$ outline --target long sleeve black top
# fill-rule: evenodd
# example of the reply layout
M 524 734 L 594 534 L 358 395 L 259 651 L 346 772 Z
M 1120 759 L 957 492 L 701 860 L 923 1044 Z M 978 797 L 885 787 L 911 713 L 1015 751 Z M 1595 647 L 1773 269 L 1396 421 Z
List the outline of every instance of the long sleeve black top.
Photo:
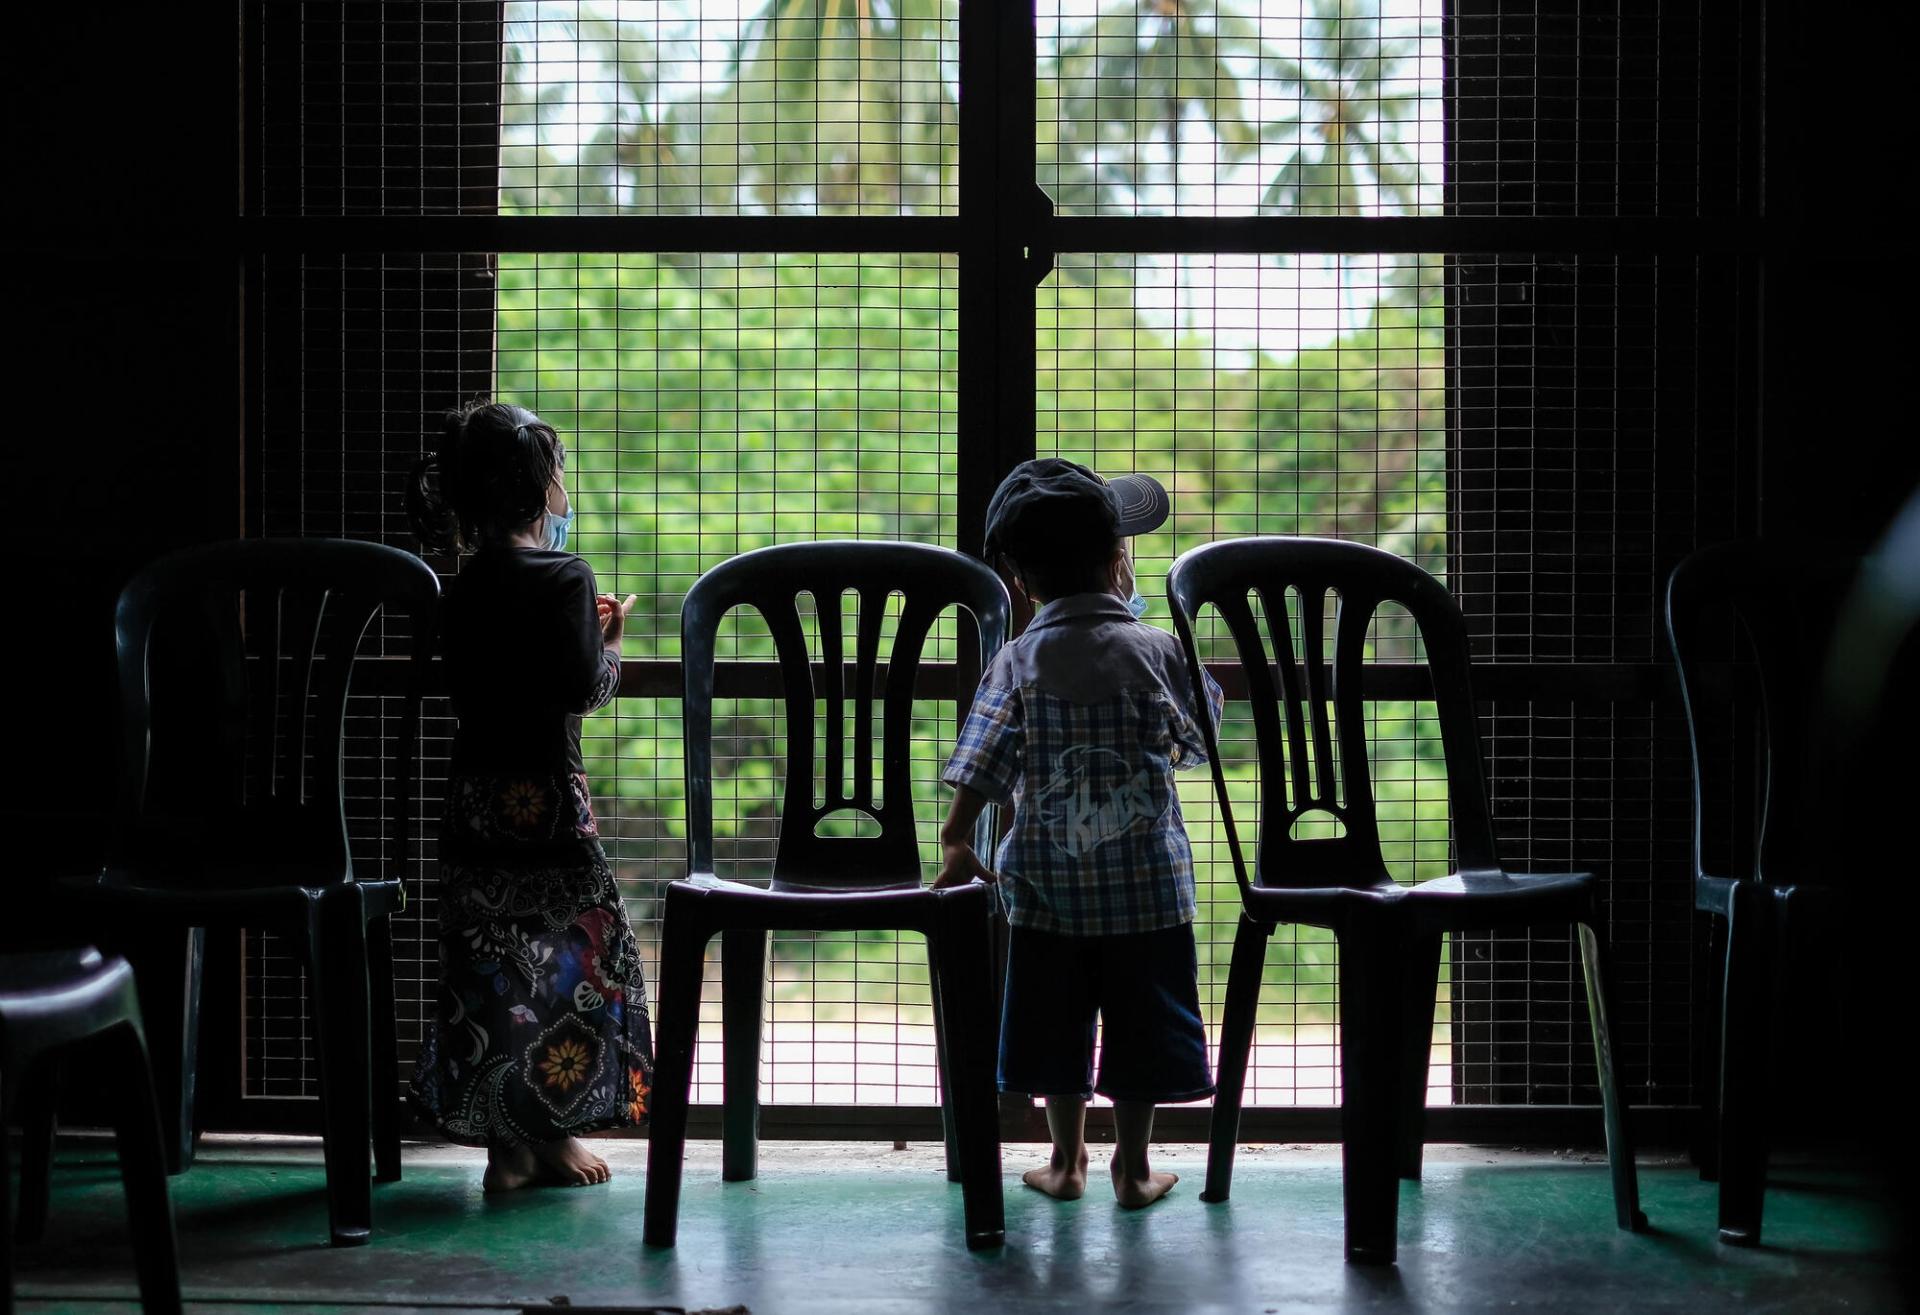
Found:
M 454 712 L 458 719 L 451 769 L 457 774 L 534 773 L 578 773 L 584 770 L 580 744 L 582 717 L 608 704 L 618 688 L 620 665 L 618 649 L 605 644 L 595 605 L 596 583 L 589 564 L 571 553 L 491 545 L 475 554 L 445 590 L 442 646 Z

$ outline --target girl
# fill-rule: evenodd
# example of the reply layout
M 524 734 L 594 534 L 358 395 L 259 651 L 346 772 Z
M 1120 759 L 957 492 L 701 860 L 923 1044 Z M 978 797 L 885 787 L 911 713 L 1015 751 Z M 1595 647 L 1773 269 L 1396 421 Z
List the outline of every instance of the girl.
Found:
M 607 1181 L 608 1165 L 576 1139 L 581 1132 L 644 1123 L 652 1074 L 651 1036 L 637 945 L 596 829 L 580 750 L 581 717 L 605 705 L 617 690 L 623 629 L 634 601 L 600 597 L 588 563 L 564 550 L 573 513 L 562 485 L 564 450 L 555 429 L 524 408 L 480 401 L 447 415 L 442 449 L 416 465 L 408 490 L 408 511 L 419 538 L 431 549 L 473 553 L 445 590 L 441 648 L 457 722 L 440 843 L 438 1011 L 423 1044 L 410 1092 L 416 1104 L 452 1141 L 488 1147 L 484 1189 L 497 1192 L 540 1183 L 583 1185 Z

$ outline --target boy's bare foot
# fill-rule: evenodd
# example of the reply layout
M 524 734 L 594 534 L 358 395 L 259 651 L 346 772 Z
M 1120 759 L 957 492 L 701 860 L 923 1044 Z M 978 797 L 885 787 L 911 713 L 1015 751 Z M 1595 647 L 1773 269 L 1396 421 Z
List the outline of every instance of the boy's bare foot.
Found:
M 1112 1178 L 1116 1198 L 1121 1207 L 1129 1209 L 1140 1209 L 1152 1204 L 1167 1195 L 1178 1180 L 1178 1175 L 1170 1172 L 1149 1172 L 1139 1179 L 1124 1173 L 1117 1156 L 1112 1166 Z
M 1076 1200 L 1084 1195 L 1088 1171 L 1088 1154 L 1083 1145 L 1075 1163 L 1069 1163 L 1057 1156 L 1046 1166 L 1027 1171 L 1021 1178 L 1025 1185 L 1059 1200 L 1067 1201 Z
M 488 1165 L 483 1177 L 483 1192 L 494 1193 L 516 1190 L 532 1185 L 540 1179 L 540 1168 L 529 1148 L 524 1146 L 500 1146 L 488 1148 Z
M 562 1186 L 582 1186 L 603 1183 L 610 1178 L 610 1168 L 605 1160 L 593 1154 L 576 1138 L 569 1137 L 558 1141 L 539 1144 L 530 1148 L 533 1159 L 538 1163 L 542 1181 Z

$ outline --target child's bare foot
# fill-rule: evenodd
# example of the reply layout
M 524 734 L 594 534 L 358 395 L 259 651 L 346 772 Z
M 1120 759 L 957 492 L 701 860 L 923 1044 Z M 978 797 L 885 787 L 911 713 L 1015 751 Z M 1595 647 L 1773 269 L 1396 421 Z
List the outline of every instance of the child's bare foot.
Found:
M 606 1161 L 590 1152 L 578 1139 L 569 1137 L 558 1141 L 532 1146 L 531 1152 L 540 1169 L 542 1181 L 562 1186 L 579 1186 L 599 1184 L 608 1181 L 611 1172 Z
M 488 1148 L 488 1165 L 483 1177 L 483 1192 L 494 1193 L 515 1190 L 529 1186 L 540 1180 L 540 1168 L 529 1148 L 524 1146 L 498 1146 Z
M 1147 1172 L 1144 1177 L 1135 1177 L 1124 1172 L 1117 1155 L 1111 1169 L 1115 1198 L 1124 1209 L 1140 1209 L 1152 1204 L 1167 1195 L 1178 1180 L 1178 1175 L 1170 1172 Z
M 1066 1201 L 1076 1200 L 1084 1195 L 1088 1171 L 1088 1154 L 1083 1145 L 1075 1162 L 1068 1162 L 1057 1153 L 1049 1165 L 1027 1171 L 1022 1177 L 1023 1183 L 1056 1199 Z

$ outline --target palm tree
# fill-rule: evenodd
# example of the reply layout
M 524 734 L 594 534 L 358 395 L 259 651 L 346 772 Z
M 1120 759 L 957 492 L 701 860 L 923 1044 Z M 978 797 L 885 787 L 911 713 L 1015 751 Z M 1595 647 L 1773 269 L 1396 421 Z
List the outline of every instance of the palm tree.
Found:
M 1263 192 L 1261 209 L 1291 214 L 1360 216 L 1418 209 L 1422 179 L 1418 159 L 1402 138 L 1402 125 L 1418 119 L 1419 85 L 1401 76 L 1416 47 L 1411 40 L 1383 37 L 1377 0 L 1364 7 L 1358 0 L 1313 0 L 1303 23 L 1300 60 L 1292 68 L 1300 90 L 1300 113 L 1262 126 L 1262 138 L 1291 148 Z M 1349 258 L 1336 258 L 1336 307 L 1340 324 L 1346 326 Z
M 1258 145 L 1257 125 L 1236 65 L 1255 58 L 1266 69 L 1276 57 L 1263 48 L 1257 23 L 1213 0 L 1128 0 L 1101 13 L 1091 25 L 1062 38 L 1050 77 L 1057 108 L 1051 160 L 1043 160 L 1041 181 L 1064 212 L 1082 212 L 1129 202 L 1138 209 L 1155 204 L 1156 194 L 1170 188 L 1176 204 L 1182 185 L 1182 148 L 1196 141 L 1219 147 L 1219 158 L 1210 157 L 1214 175 L 1248 156 Z
M 1411 209 L 1419 205 L 1420 170 L 1402 130 L 1418 113 L 1419 88 L 1400 79 L 1415 44 L 1383 35 L 1378 0 L 1306 0 L 1298 60 L 1282 55 L 1270 46 L 1260 22 L 1227 0 L 1128 0 L 1104 10 L 1091 24 L 1062 37 L 1052 69 L 1043 71 L 1041 97 L 1058 105 L 1050 138 L 1043 123 L 1041 180 L 1065 212 L 1117 207 L 1187 209 L 1193 181 L 1182 177 L 1183 158 L 1199 147 L 1209 167 L 1206 189 L 1249 161 L 1259 177 L 1278 148 L 1287 148 L 1260 192 L 1259 209 L 1270 213 L 1355 215 Z M 1296 112 L 1273 120 L 1261 116 L 1255 93 L 1293 95 Z M 1337 268 L 1343 322 L 1348 265 L 1343 259 Z
M 655 211 L 671 207 L 671 187 L 681 169 L 668 126 L 659 119 L 661 61 L 656 47 L 641 28 L 592 14 L 577 15 L 564 8 L 551 16 L 536 9 L 531 22 L 510 23 L 506 34 L 502 118 L 503 211 L 510 213 L 604 213 L 622 210 Z M 562 63 L 589 70 L 584 76 L 556 77 L 529 58 L 529 52 L 544 44 L 562 44 L 573 58 Z M 578 133 L 589 123 L 591 127 L 570 152 L 557 152 L 544 139 L 550 134 Z
M 663 60 L 647 28 L 596 11 L 534 12 L 534 25 L 509 25 L 503 121 L 509 135 L 507 208 L 650 212 L 802 209 L 826 214 L 950 209 L 957 142 L 957 0 L 768 0 L 738 26 L 722 85 L 709 91 Z M 552 78 L 527 59 L 535 41 L 567 43 L 582 72 L 577 78 Z M 583 118 L 597 121 L 570 156 L 538 142 L 540 129 L 561 130 Z M 528 185 L 536 165 L 542 186 Z
M 888 213 L 950 209 L 957 148 L 957 35 L 954 0 L 768 0 L 762 11 L 745 21 L 733 46 L 726 87 L 714 95 L 684 104 L 679 112 L 680 126 L 700 154 L 703 188 L 708 204 L 763 209 L 801 208 L 818 213 Z
M 1216 0 L 1129 0 L 1104 10 L 1089 26 L 1062 36 L 1050 78 L 1041 87 L 1053 90 L 1056 109 L 1053 140 L 1044 142 L 1039 179 L 1066 214 L 1114 208 L 1182 209 L 1183 191 L 1193 187 L 1183 167 L 1196 146 L 1207 166 L 1200 197 L 1212 197 L 1222 176 L 1250 157 L 1259 145 L 1258 114 L 1240 72 L 1255 67 L 1265 76 L 1291 77 L 1287 63 L 1261 41 L 1259 22 Z M 1177 261 L 1176 282 L 1183 289 L 1188 279 L 1186 256 Z M 1126 263 L 1123 257 L 1101 262 L 1104 268 Z
M 1399 137 L 1398 127 L 1417 116 L 1419 89 L 1399 78 L 1415 47 L 1408 39 L 1383 37 L 1375 0 L 1372 13 L 1361 13 L 1357 0 L 1314 0 L 1302 26 L 1302 57 L 1291 69 L 1300 89 L 1300 113 L 1262 126 L 1263 138 L 1288 143 L 1293 148 L 1264 191 L 1261 208 L 1311 215 L 1358 215 L 1418 207 L 1420 174 L 1418 160 Z

